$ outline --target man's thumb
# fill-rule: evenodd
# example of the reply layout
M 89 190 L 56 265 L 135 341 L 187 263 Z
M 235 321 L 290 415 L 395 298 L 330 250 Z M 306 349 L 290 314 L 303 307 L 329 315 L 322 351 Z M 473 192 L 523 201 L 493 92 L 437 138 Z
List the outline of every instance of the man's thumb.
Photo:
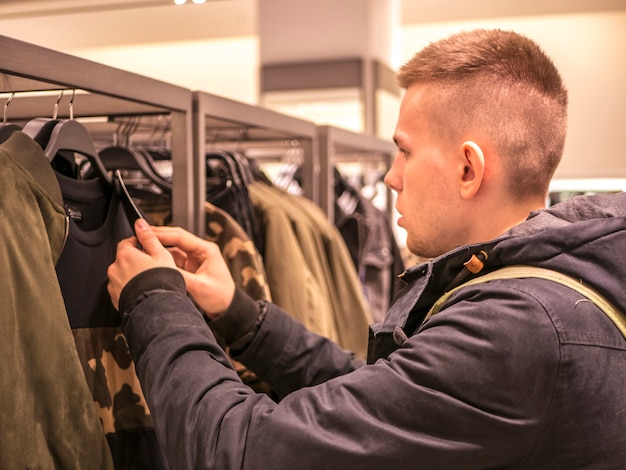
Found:
M 141 218 L 136 220 L 135 225 L 135 232 L 138 242 L 146 253 L 150 255 L 157 255 L 163 247 L 148 222 Z

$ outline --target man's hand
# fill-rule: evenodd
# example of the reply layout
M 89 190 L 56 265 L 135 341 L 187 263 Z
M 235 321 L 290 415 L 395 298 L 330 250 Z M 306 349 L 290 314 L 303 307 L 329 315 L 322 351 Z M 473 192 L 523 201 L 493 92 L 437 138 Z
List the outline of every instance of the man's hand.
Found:
M 181 228 L 173 227 L 150 227 L 144 220 L 138 220 L 135 225 L 137 240 L 133 237 L 119 243 L 116 261 L 109 268 L 109 292 L 116 308 L 121 290 L 131 278 L 143 271 L 155 267 L 170 267 L 177 268 L 184 278 L 188 292 L 209 319 L 213 319 L 228 308 L 234 296 L 235 284 L 219 248 L 216 244 L 202 239 Z M 137 243 L 143 246 L 144 253 L 137 248 Z
M 213 319 L 228 308 L 232 301 L 236 287 L 229 269 L 217 244 L 200 238 L 179 227 L 156 226 L 152 228 L 154 233 L 163 245 L 167 246 L 185 280 L 187 291 L 209 319 Z
M 155 267 L 170 267 L 176 269 L 176 265 L 172 256 L 168 251 L 159 241 L 146 220 L 138 219 L 135 224 L 136 237 L 131 237 L 118 242 L 115 262 L 109 266 L 107 273 L 109 281 L 107 288 L 113 304 L 117 310 L 119 306 L 119 298 L 122 290 L 131 279 L 142 272 Z M 143 247 L 143 251 L 139 248 L 139 244 Z

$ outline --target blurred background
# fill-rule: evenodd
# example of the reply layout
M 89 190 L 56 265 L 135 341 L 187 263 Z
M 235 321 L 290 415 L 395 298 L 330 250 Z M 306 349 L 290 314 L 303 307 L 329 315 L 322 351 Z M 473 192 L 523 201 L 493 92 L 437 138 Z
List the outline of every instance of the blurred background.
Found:
M 477 27 L 494 27 L 516 30 L 538 41 L 557 64 L 570 91 L 570 125 L 564 161 L 557 174 L 561 184 L 568 188 L 568 179 L 575 178 L 577 187 L 597 187 L 600 178 L 611 187 L 622 187 L 620 179 L 626 177 L 626 160 L 620 152 L 626 147 L 626 0 L 529 0 L 519 1 L 483 0 L 315 0 L 218 0 L 178 5 L 172 0 L 5 0 L 0 2 L 0 34 L 162 80 L 194 90 L 201 90 L 243 102 L 263 106 L 325 124 L 335 125 L 359 132 L 372 132 L 387 140 L 393 133 L 399 98 L 395 93 L 379 93 L 375 116 L 364 119 L 365 110 L 357 88 L 349 86 L 324 86 L 293 90 L 263 87 L 263 71 L 274 66 L 340 60 L 350 57 L 374 59 L 393 71 L 429 42 L 456 31 Z

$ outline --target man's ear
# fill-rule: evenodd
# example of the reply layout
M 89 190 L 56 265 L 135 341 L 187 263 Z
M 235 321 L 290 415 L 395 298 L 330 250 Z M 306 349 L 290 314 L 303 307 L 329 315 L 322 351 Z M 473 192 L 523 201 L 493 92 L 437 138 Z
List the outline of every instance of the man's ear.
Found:
M 469 199 L 475 196 L 483 183 L 485 168 L 485 160 L 483 152 L 479 145 L 472 141 L 465 141 L 460 148 L 460 152 L 464 157 L 464 166 L 460 189 L 461 197 L 465 199 Z

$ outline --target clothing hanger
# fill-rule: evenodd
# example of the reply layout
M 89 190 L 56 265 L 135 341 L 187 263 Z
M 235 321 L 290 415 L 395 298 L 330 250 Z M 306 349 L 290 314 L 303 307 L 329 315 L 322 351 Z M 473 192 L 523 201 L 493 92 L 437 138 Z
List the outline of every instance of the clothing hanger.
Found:
M 232 157 L 234 161 L 239 172 L 241 178 L 244 184 L 250 184 L 254 182 L 255 178 L 253 174 L 249 160 L 239 151 L 228 151 L 227 153 Z
M 116 132 L 116 144 L 105 148 L 100 151 L 99 155 L 104 166 L 108 171 L 123 170 L 137 170 L 152 183 L 165 192 L 171 193 L 173 187 L 172 183 L 160 175 L 157 171 L 151 156 L 145 150 L 138 147 L 129 145 L 129 136 L 136 128 L 136 124 L 131 122 L 129 123 L 121 123 Z
M 137 219 L 145 219 L 145 215 L 135 203 L 126 185 L 119 169 L 114 171 L 113 176 L 114 186 L 120 198 L 125 214 L 130 225 L 134 232 L 134 226 Z
M 70 103 L 70 119 L 57 119 L 58 113 L 58 106 L 64 92 L 63 90 L 57 100 L 52 118 L 37 118 L 28 122 L 24 128 L 24 132 L 36 141 L 42 146 L 45 155 L 55 170 L 69 177 L 78 178 L 79 172 L 79 165 L 76 159 L 76 154 L 80 154 L 90 162 L 93 171 L 106 187 L 110 187 L 113 183 L 99 157 L 92 139 L 86 128 L 73 117 L 73 102 L 75 91 L 74 89 Z
M 100 180 L 107 185 L 112 185 L 112 180 L 95 147 L 92 139 L 86 128 L 76 120 L 70 119 L 59 121 L 54 127 L 48 143 L 44 150 L 45 155 L 51 162 L 60 156 L 68 161 L 71 155 L 77 153 L 87 158 L 91 164 L 92 169 Z
M 172 182 L 173 168 L 171 146 L 168 142 L 167 136 L 171 133 L 171 116 L 158 115 L 157 121 L 149 138 L 148 143 L 140 147 L 146 156 L 146 160 L 148 164 L 157 175 L 169 182 Z
M 157 149 L 140 147 L 140 150 L 145 154 L 148 165 L 157 177 L 162 186 L 172 186 L 173 178 L 173 166 L 171 150 L 167 149 Z
M 302 184 L 299 179 L 302 174 L 298 174 L 304 160 L 304 155 L 302 149 L 297 147 L 292 147 L 283 155 L 281 165 L 273 181 L 274 185 L 282 188 L 293 194 L 302 194 Z
M 30 120 L 24 127 L 22 131 L 39 143 L 42 148 L 45 148 L 49 140 L 53 128 L 59 120 L 57 120 L 59 104 L 64 94 L 64 90 L 62 90 L 56 101 L 54 108 L 52 118 L 37 118 Z
M 13 92 L 8 99 L 4 106 L 4 109 L 2 126 L 0 126 L 0 143 L 5 142 L 11 136 L 13 132 L 21 130 L 21 126 L 11 123 L 7 123 L 7 109 L 15 94 L 15 92 Z
M 225 185 L 229 187 L 234 184 L 237 188 L 245 186 L 244 181 L 241 177 L 236 161 L 229 152 L 222 150 L 211 150 L 205 154 L 206 164 L 206 174 L 207 194 L 217 188 L 219 191 Z
M 341 210 L 343 216 L 351 215 L 355 211 L 359 204 L 359 194 L 357 189 L 348 183 L 335 165 L 333 168 L 334 186 L 335 201 L 337 208 Z
M 172 189 L 172 183 L 168 181 L 157 173 L 149 163 L 145 153 L 138 148 L 115 146 L 111 146 L 101 150 L 99 154 L 104 165 L 107 170 L 138 170 L 153 183 L 162 190 L 170 193 Z
M 37 118 L 28 122 L 22 131 L 28 135 L 45 150 L 49 142 L 55 126 L 60 122 L 58 119 L 44 118 Z M 63 175 L 75 179 L 79 177 L 80 166 L 76 160 L 75 154 L 67 151 L 63 151 L 54 156 L 50 162 L 54 170 Z
M 255 158 L 246 157 L 249 163 L 250 170 L 255 182 L 260 182 L 267 185 L 271 186 L 274 184 L 271 180 L 267 175 L 261 168 L 259 163 Z

